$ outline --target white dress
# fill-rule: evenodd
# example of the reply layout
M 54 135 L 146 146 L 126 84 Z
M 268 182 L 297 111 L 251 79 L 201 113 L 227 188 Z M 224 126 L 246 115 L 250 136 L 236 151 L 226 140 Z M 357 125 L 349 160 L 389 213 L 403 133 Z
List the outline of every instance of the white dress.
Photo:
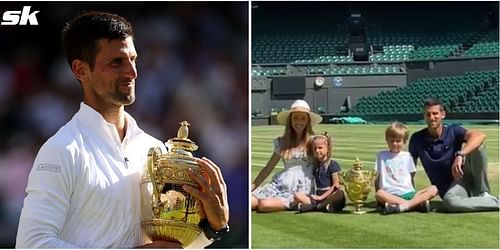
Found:
M 305 147 L 300 146 L 291 150 L 291 159 L 287 160 L 283 159 L 284 169 L 273 176 L 272 181 L 254 190 L 253 194 L 257 199 L 276 198 L 280 198 L 288 209 L 290 208 L 290 203 L 293 202 L 293 197 L 295 192 L 302 192 L 308 194 L 312 194 L 314 191 L 313 182 L 314 178 L 313 174 L 312 167 L 308 166 Z M 280 150 L 279 139 L 277 138 L 273 140 L 275 153 L 280 154 Z

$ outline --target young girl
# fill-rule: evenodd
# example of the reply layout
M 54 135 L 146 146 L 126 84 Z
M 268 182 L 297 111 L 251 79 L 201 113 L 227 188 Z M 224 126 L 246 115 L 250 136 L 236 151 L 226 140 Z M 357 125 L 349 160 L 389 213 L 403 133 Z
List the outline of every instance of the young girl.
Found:
M 303 192 L 308 194 L 312 192 L 312 168 L 307 166 L 306 147 L 308 141 L 313 133 L 312 126 L 321 122 L 322 117 L 310 111 L 309 105 L 303 100 L 296 100 L 292 105 L 290 110 L 281 112 L 277 116 L 278 123 L 286 125 L 284 135 L 274 140 L 274 152 L 264 168 L 259 173 L 252 184 L 252 210 L 256 210 L 260 212 L 269 212 L 285 210 L 291 208 L 293 200 L 293 194 L 296 192 Z M 281 158 L 284 164 L 284 170 L 278 173 L 274 176 L 271 182 L 259 188 L 259 186 L 267 177 L 272 171 Z
M 299 192 L 294 194 L 294 198 L 298 205 L 299 212 L 302 212 L 318 210 L 325 210 L 329 212 L 341 211 L 345 206 L 345 197 L 344 193 L 341 189 L 340 183 L 338 175 L 341 169 L 338 163 L 330 158 L 331 156 L 333 148 L 330 137 L 329 137 L 326 132 L 322 135 L 318 135 L 314 136 L 308 145 L 308 156 L 313 167 L 313 171 L 316 184 L 316 194 L 309 195 Z
M 432 185 L 416 192 L 414 185 L 415 165 L 411 155 L 407 152 L 402 150 L 408 138 L 409 133 L 407 128 L 404 124 L 397 122 L 392 122 L 385 131 L 385 137 L 389 150 L 385 150 L 378 153 L 375 166 L 377 172 L 377 176 L 375 184 L 376 194 L 376 199 L 383 208 L 383 214 L 387 214 L 404 212 L 409 210 L 418 209 L 423 212 L 430 212 L 429 200 L 437 195 L 437 187 Z

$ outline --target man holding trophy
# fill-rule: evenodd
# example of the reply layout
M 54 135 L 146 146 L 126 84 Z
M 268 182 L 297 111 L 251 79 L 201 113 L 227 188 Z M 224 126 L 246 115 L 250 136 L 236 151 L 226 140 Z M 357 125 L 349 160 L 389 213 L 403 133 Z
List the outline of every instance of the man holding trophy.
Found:
M 135 99 L 136 60 L 137 56 L 133 40 L 133 30 L 130 23 L 118 15 L 100 12 L 90 12 L 76 17 L 65 26 L 62 38 L 67 59 L 73 73 L 81 84 L 83 91 L 83 101 L 74 117 L 43 145 L 37 155 L 28 180 L 27 194 L 21 214 L 15 248 L 124 248 L 141 247 L 160 248 L 203 247 L 223 237 L 228 231 L 229 212 L 226 186 L 219 167 L 209 159 L 189 157 L 183 147 L 187 145 L 195 149 L 194 143 L 187 139 L 187 123 L 183 123 L 173 144 L 179 146 L 177 157 L 184 157 L 189 164 L 180 174 L 188 181 L 171 184 L 161 171 L 171 167 L 168 160 L 162 163 L 161 152 L 166 150 L 164 144 L 141 130 L 132 116 L 124 111 L 124 106 L 132 104 Z M 163 211 L 153 208 L 169 222 L 160 230 L 169 231 L 169 225 L 188 225 L 177 223 L 190 217 L 190 223 L 195 225 L 195 237 L 189 241 L 171 236 L 161 238 L 143 233 L 144 208 L 153 203 L 141 204 L 141 183 L 146 179 L 152 182 L 146 188 L 163 188 L 155 195 L 163 197 L 170 191 L 167 187 L 177 187 L 175 194 L 185 200 L 180 206 L 169 205 L 162 201 Z M 145 169 L 159 171 L 153 175 L 164 182 L 152 181 L 153 177 L 140 178 Z M 186 208 L 178 213 L 181 219 L 176 221 L 168 215 L 172 208 Z M 160 165 L 150 164 L 146 167 L 148 160 L 159 160 Z

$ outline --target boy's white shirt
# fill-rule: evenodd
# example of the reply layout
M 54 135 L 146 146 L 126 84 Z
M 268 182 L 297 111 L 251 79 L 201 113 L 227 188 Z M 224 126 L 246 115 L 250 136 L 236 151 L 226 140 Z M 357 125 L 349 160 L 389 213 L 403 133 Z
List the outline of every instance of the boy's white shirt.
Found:
M 394 153 L 386 150 L 378 153 L 376 158 L 375 169 L 377 171 L 379 178 L 379 188 L 380 188 L 392 194 L 400 196 L 405 193 L 415 191 L 414 186 L 413 188 L 411 173 L 415 172 L 416 170 L 414 162 L 409 152 L 401 151 L 398 153 Z

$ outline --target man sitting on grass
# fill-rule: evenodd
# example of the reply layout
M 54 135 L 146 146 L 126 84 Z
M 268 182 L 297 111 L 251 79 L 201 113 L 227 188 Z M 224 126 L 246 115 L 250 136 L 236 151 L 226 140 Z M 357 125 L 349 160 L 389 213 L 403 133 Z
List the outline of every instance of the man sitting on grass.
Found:
M 447 114 L 441 100 L 430 98 L 424 101 L 424 117 L 428 127 L 413 134 L 410 139 L 409 150 L 415 162 L 419 158 L 432 184 L 437 186 L 440 196 L 443 200 L 443 209 L 450 212 L 494 211 L 499 209 L 499 199 L 489 193 L 490 189 L 487 177 L 487 162 L 485 150 L 482 144 L 486 137 L 484 133 L 454 125 L 447 126 L 443 125 L 443 120 Z

